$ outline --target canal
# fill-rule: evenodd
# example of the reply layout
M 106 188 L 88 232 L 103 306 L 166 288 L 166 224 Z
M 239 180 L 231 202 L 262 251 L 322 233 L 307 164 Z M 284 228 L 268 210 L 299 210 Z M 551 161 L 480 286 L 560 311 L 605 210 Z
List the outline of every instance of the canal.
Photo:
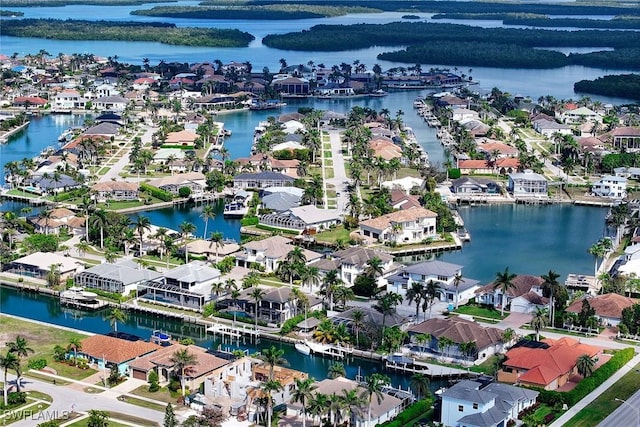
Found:
M 325 379 L 330 365 L 334 360 L 318 356 L 306 356 L 299 353 L 294 349 L 293 345 L 262 338 L 256 345 L 250 337 L 220 340 L 207 333 L 202 325 L 191 324 L 155 316 L 145 315 L 130 312 L 124 324 L 118 324 L 118 331 L 133 334 L 148 340 L 154 330 L 162 330 L 172 335 L 174 339 L 191 338 L 200 346 L 207 348 L 229 350 L 248 350 L 250 354 L 273 345 L 285 351 L 284 357 L 289 363 L 290 368 L 305 372 L 317 380 Z M 99 334 L 105 334 L 111 331 L 109 323 L 105 318 L 106 310 L 89 312 L 61 306 L 57 298 L 51 296 L 0 286 L 0 312 L 57 325 L 86 331 Z M 410 376 L 384 371 L 381 363 L 359 358 L 352 358 L 343 360 L 348 378 L 355 379 L 358 374 L 365 376 L 378 372 L 387 374 L 391 379 L 393 385 L 407 389 Z M 434 391 L 447 383 L 442 381 L 433 381 L 430 386 Z

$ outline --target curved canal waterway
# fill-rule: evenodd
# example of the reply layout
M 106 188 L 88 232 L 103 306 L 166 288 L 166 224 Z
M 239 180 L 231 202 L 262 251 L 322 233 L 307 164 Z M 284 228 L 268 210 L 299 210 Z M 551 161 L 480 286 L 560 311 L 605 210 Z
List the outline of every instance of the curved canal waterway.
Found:
M 284 357 L 291 368 L 305 372 L 317 380 L 325 379 L 330 365 L 335 360 L 318 356 L 305 356 L 297 352 L 291 344 L 261 338 L 256 345 L 251 338 L 247 337 L 233 340 L 216 338 L 206 332 L 204 326 L 180 322 L 175 320 L 134 313 L 129 313 L 126 322 L 118 325 L 118 331 L 136 335 L 146 340 L 150 338 L 152 331 L 159 329 L 169 333 L 175 339 L 190 337 L 199 345 L 206 348 L 229 350 L 241 349 L 254 353 L 272 345 L 285 351 Z M 111 331 L 109 322 L 104 318 L 106 311 L 86 312 L 61 306 L 57 298 L 51 296 L 21 291 L 11 288 L 0 286 L 0 312 L 57 325 L 100 334 L 105 334 Z M 408 389 L 410 375 L 406 375 L 385 371 L 380 362 L 357 358 L 348 358 L 343 360 L 348 378 L 355 379 L 357 375 L 368 376 L 376 372 L 384 373 L 389 376 L 394 386 Z M 431 387 L 434 391 L 447 383 L 442 381 L 431 381 Z

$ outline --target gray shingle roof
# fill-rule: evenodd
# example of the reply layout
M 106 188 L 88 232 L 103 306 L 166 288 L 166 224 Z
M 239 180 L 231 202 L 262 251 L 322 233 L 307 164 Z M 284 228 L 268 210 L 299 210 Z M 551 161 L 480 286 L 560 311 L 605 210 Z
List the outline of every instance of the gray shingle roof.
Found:
M 217 269 L 208 266 L 204 263 L 200 262 L 190 262 L 192 263 L 182 265 L 175 268 L 164 273 L 165 277 L 176 280 L 181 282 L 196 283 L 206 282 L 207 281 L 221 277 L 221 272 Z
M 119 264 L 103 263 L 90 268 L 79 274 L 92 273 L 102 277 L 120 281 L 125 285 L 140 282 L 146 280 L 152 280 L 163 276 L 162 274 L 148 269 L 132 268 L 121 263 Z
M 413 265 L 406 267 L 405 271 L 412 274 L 427 275 L 434 275 L 451 277 L 455 275 L 463 266 L 442 261 L 436 260 Z

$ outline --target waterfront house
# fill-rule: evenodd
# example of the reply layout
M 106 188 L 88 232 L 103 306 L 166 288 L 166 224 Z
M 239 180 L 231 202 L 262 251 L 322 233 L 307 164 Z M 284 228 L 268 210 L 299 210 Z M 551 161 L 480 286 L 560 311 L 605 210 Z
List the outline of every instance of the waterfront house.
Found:
M 572 135 L 572 127 L 565 124 L 559 123 L 554 120 L 539 119 L 532 122 L 533 129 L 540 134 L 550 139 L 553 139 L 555 134 L 566 135 Z
M 265 239 L 252 241 L 246 243 L 240 248 L 243 250 L 236 255 L 236 265 L 249 268 L 254 264 L 258 266 L 267 273 L 275 272 L 280 264 L 286 257 L 286 255 L 296 247 L 290 239 L 282 236 L 272 236 Z M 322 254 L 305 249 L 302 249 L 308 263 L 315 261 L 321 258 Z
M 283 76 L 272 81 L 272 87 L 277 91 L 282 94 L 291 95 L 307 95 L 310 93 L 309 86 L 309 80 L 303 78 L 287 76 Z
M 355 279 L 364 272 L 372 259 L 376 258 L 381 260 L 382 276 L 377 279 L 380 286 L 386 284 L 384 277 L 396 269 L 399 265 L 395 264 L 393 256 L 381 251 L 358 246 L 336 251 L 313 264 L 324 274 L 332 270 L 338 271 L 340 278 L 346 286 L 353 286 Z
M 13 99 L 12 104 L 13 107 L 21 107 L 26 109 L 33 108 L 41 108 L 47 105 L 49 101 L 43 98 L 36 96 L 20 96 Z
M 66 208 L 56 208 L 51 210 L 48 217 L 44 217 L 39 215 L 33 216 L 27 218 L 28 222 L 34 225 L 34 231 L 38 233 L 47 234 L 60 234 L 61 230 L 66 230 L 70 233 L 75 234 L 83 234 L 85 227 L 85 219 L 77 217 L 74 212 Z
M 269 211 L 282 212 L 288 211 L 290 209 L 299 206 L 301 201 L 301 197 L 290 193 L 280 192 L 282 193 L 276 193 L 265 195 L 261 199 L 262 208 L 269 210 Z
M 193 147 L 198 137 L 197 133 L 187 130 L 180 131 L 174 132 L 169 132 L 166 137 L 166 139 L 163 144 L 175 146 L 188 147 Z
M 392 140 L 385 137 L 378 136 L 369 141 L 368 144 L 369 148 L 373 151 L 373 156 L 377 158 L 379 157 L 387 161 L 394 159 L 402 159 L 402 148 L 395 144 Z
M 626 190 L 627 186 L 627 179 L 623 177 L 610 175 L 607 175 L 602 177 L 597 181 L 593 183 L 591 191 L 593 195 L 618 200 L 626 198 L 627 194 Z
M 137 200 L 140 198 L 139 183 L 128 182 L 124 181 L 107 181 L 94 184 L 91 188 L 91 193 L 93 197 L 98 203 L 105 202 L 109 200 L 118 201 Z
M 234 189 L 260 189 L 268 187 L 281 187 L 292 186 L 295 179 L 287 175 L 281 173 L 270 171 L 262 171 L 264 172 L 252 173 L 242 173 L 234 177 L 233 182 Z
M 129 101 L 128 99 L 122 96 L 118 95 L 112 95 L 110 96 L 102 96 L 94 100 L 95 108 L 102 110 L 106 110 L 118 112 L 123 112 L 126 108 Z
M 528 275 L 517 275 L 512 281 L 514 287 L 509 288 L 505 295 L 500 288 L 494 288 L 494 283 L 488 284 L 475 291 L 476 302 L 480 304 L 492 305 L 497 308 L 504 304 L 505 308 L 509 306 L 514 299 L 525 295 L 532 292 L 542 297 L 542 285 L 544 281 L 541 277 Z M 513 311 L 528 313 L 532 311 L 530 307 L 524 305 L 524 301 L 520 301 L 519 305 L 510 307 Z
M 580 107 L 575 109 L 568 109 L 559 115 L 560 120 L 564 123 L 571 124 L 581 123 L 588 121 L 602 123 L 603 116 L 586 107 Z
M 269 380 L 271 373 L 273 373 L 273 379 L 282 385 L 282 389 L 271 394 L 271 398 L 274 406 L 286 404 L 291 400 L 295 387 L 296 380 L 302 380 L 309 377 L 308 373 L 291 369 L 276 365 L 272 367 L 265 362 L 258 364 L 254 364 L 252 368 L 253 372 L 253 381 L 252 386 L 248 391 L 248 397 L 247 402 L 249 405 L 248 411 L 250 420 L 257 421 L 255 412 L 259 404 L 255 400 L 260 398 L 264 399 L 266 395 L 261 384 Z
M 522 172 L 509 174 L 509 179 L 507 189 L 516 198 L 547 198 L 548 186 L 547 178 L 528 169 Z
M 204 381 L 204 395 L 208 398 L 215 401 L 224 398 L 230 399 L 233 405 L 234 402 L 246 402 L 248 389 L 253 384 L 252 380 L 253 376 L 253 361 L 248 357 L 242 357 L 232 361 L 216 369 L 207 376 Z
M 360 222 L 360 232 L 363 236 L 372 238 L 384 243 L 405 244 L 420 243 L 429 238 L 435 238 L 438 234 L 436 230 L 436 224 L 437 214 L 427 209 L 420 207 L 415 207 L 410 209 L 398 211 Z
M 362 322 L 365 326 L 359 331 L 374 330 L 381 330 L 384 321 L 384 327 L 392 327 L 396 326 L 404 330 L 409 326 L 409 319 L 395 311 L 384 316 L 381 312 L 372 307 L 360 306 L 362 307 L 354 307 L 342 312 L 332 312 L 330 319 L 335 325 L 344 324 L 347 326 L 352 334 L 355 332 L 353 325 L 354 319 L 354 313 L 362 312 Z
M 413 190 L 423 190 L 425 185 L 425 180 L 420 178 L 408 176 L 403 178 L 387 181 L 382 181 L 382 187 L 390 189 L 402 189 L 405 193 L 409 193 Z
M 383 392 L 380 399 L 374 396 L 371 400 L 371 419 L 369 423 L 368 403 L 361 411 L 351 411 L 351 418 L 347 420 L 348 424 L 354 427 L 374 427 L 392 419 L 396 417 L 408 403 L 402 399 Z M 344 392 L 355 390 L 358 396 L 366 394 L 365 388 L 356 381 L 342 377 L 338 377 L 334 379 L 328 378 L 319 382 L 315 383 L 316 389 L 312 392 L 315 394 L 323 394 L 329 396 L 333 395 L 342 396 Z M 292 403 L 287 406 L 291 412 L 290 415 L 300 413 L 301 409 L 299 403 Z M 342 414 L 346 416 L 346 411 Z
M 638 300 L 614 293 L 592 296 L 588 295 L 575 301 L 564 310 L 570 313 L 580 313 L 582 308 L 583 302 L 586 299 L 593 310 L 600 323 L 607 326 L 616 326 L 621 322 L 623 309 L 633 306 L 639 301 Z
M 137 291 L 138 296 L 152 301 L 197 310 L 201 310 L 204 305 L 212 299 L 212 284 L 220 280 L 221 274 L 219 270 L 208 266 L 205 262 L 199 261 L 194 261 L 177 267 L 163 273 L 164 281 L 150 280 L 138 284 Z
M 411 349 L 420 352 L 427 352 L 439 356 L 452 359 L 456 361 L 471 362 L 479 364 L 487 360 L 491 355 L 502 353 L 505 344 L 502 337 L 503 331 L 497 328 L 489 327 L 484 327 L 475 322 L 458 317 L 448 318 L 434 318 L 429 319 L 410 327 L 407 331 L 412 342 L 417 343 L 416 336 L 425 334 L 429 340 L 423 344 L 416 344 Z M 441 345 L 445 343 L 449 343 L 445 348 Z M 474 343 L 473 347 L 469 343 Z
M 484 159 L 465 159 L 458 155 L 457 160 L 457 167 L 462 175 L 477 174 L 498 174 L 503 175 L 510 174 L 518 169 L 519 165 L 519 160 L 516 158 L 500 158 L 495 161 L 492 161 Z
M 83 358 L 87 360 L 89 364 L 93 364 L 97 365 L 98 369 L 105 370 L 111 366 L 116 365 L 120 374 L 128 376 L 130 371 L 129 364 L 138 358 L 151 354 L 160 349 L 160 346 L 152 343 L 141 340 L 117 338 L 113 336 L 96 334 L 82 340 L 81 345 L 77 351 L 78 358 Z M 69 357 L 74 356 L 71 351 Z
M 46 172 L 35 172 L 30 178 L 26 180 L 26 184 L 30 187 L 28 190 L 33 193 L 50 195 L 57 194 L 61 192 L 79 188 L 83 186 L 80 183 L 70 176 L 62 173 L 58 174 L 50 174 Z
M 66 111 L 74 109 L 85 109 L 88 100 L 81 95 L 77 90 L 71 89 L 65 89 L 56 94 L 53 100 L 52 107 L 53 111 Z
M 224 258 L 231 255 L 240 250 L 240 246 L 233 241 L 222 241 L 217 244 L 209 240 L 197 239 L 189 242 L 186 246 L 190 255 L 201 257 L 204 256 L 210 261 L 214 262 L 218 262 Z M 178 251 L 183 252 L 184 245 Z
M 463 120 L 475 119 L 479 119 L 478 112 L 467 108 L 462 108 L 458 107 L 453 109 L 451 113 L 451 120 L 459 122 Z
M 506 384 L 492 383 L 485 385 L 479 382 L 468 380 L 464 380 L 455 384 L 442 393 L 442 402 L 440 424 L 445 427 L 458 427 L 462 426 L 475 427 L 504 427 L 517 420 L 519 413 L 535 404 L 538 396 L 539 392 Z
M 73 276 L 84 269 L 84 263 L 74 258 L 64 256 L 54 253 L 35 252 L 31 254 L 21 257 L 10 262 L 6 271 L 23 276 L 33 277 L 41 279 L 46 279 L 48 273 L 54 269 L 58 271 L 63 282 L 68 278 Z
M 619 168 L 614 168 L 614 172 L 615 176 L 631 179 L 636 180 L 640 180 L 640 167 L 617 167 Z
M 259 223 L 266 226 L 312 234 L 326 230 L 340 223 L 341 221 L 341 213 L 335 209 L 320 209 L 314 205 L 304 205 L 291 208 L 284 212 L 271 213 L 260 216 Z
M 618 150 L 630 152 L 636 152 L 640 150 L 640 127 L 636 126 L 632 127 L 626 126 L 624 127 L 619 127 L 609 132 L 602 135 L 600 139 L 611 144 Z
M 82 136 L 102 136 L 106 138 L 114 137 L 118 135 L 121 127 L 117 124 L 110 122 L 104 122 L 93 126 L 85 130 L 82 134 Z
M 518 343 L 506 353 L 506 359 L 503 363 L 503 368 L 498 371 L 498 382 L 512 383 L 544 388 L 546 390 L 556 390 L 560 388 L 566 389 L 573 388 L 569 383 L 577 383 L 580 379 L 576 367 L 577 359 L 584 354 L 595 360 L 602 352 L 602 348 L 584 344 L 574 338 L 564 337 L 558 340 L 545 339 L 540 342 L 523 340 Z
M 161 281 L 162 274 L 139 266 L 135 262 L 128 260 L 124 260 L 116 263 L 102 263 L 87 269 L 74 276 L 74 281 L 76 285 L 87 288 L 96 289 L 118 294 L 127 295 L 137 290 L 139 284 L 149 281 Z
M 438 260 L 434 260 L 402 267 L 397 273 L 387 278 L 387 291 L 398 293 L 404 297 L 414 283 L 420 283 L 424 285 L 430 281 L 435 282 L 439 287 L 437 297 L 440 301 L 456 303 L 456 284 L 457 286 L 458 302 L 465 302 L 473 298 L 478 287 L 479 281 L 461 276 L 463 266 Z
M 489 178 L 465 176 L 451 181 L 451 192 L 459 196 L 474 196 L 481 195 L 486 196 L 497 195 L 497 196 L 501 195 L 501 190 L 499 185 L 493 180 Z
M 394 210 L 404 210 L 409 209 L 415 207 L 420 207 L 422 206 L 417 196 L 411 195 L 400 189 L 393 189 L 391 192 L 391 204 Z
M 149 181 L 148 184 L 156 187 L 176 195 L 178 194 L 180 188 L 186 187 L 190 189 L 192 194 L 202 193 L 206 187 L 206 179 L 205 175 L 199 172 L 190 172 L 188 173 L 178 174 Z

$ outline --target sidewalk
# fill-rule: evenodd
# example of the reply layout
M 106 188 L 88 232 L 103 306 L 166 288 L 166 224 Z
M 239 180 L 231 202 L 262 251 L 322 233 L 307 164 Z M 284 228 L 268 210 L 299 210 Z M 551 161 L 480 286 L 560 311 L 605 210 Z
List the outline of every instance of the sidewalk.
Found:
M 599 396 L 616 382 L 624 375 L 631 371 L 632 368 L 640 362 L 640 354 L 636 354 L 629 362 L 593 391 L 586 396 L 551 424 L 550 427 L 561 427 L 566 423 L 574 416 Z

